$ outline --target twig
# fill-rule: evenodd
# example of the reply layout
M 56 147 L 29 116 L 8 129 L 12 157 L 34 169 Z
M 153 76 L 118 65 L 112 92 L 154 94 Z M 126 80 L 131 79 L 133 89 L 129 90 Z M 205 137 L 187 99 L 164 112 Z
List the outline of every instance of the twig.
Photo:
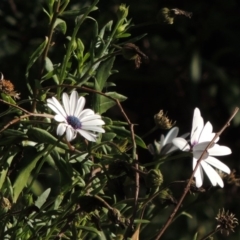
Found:
M 191 183 L 194 177 L 194 175 L 197 169 L 198 168 L 203 157 L 207 151 L 214 143 L 214 142 L 222 133 L 230 124 L 231 121 L 237 113 L 239 109 L 240 108 L 236 107 L 231 116 L 219 132 L 217 132 L 212 140 L 207 146 L 203 152 L 198 160 L 193 172 L 188 182 L 180 199 L 178 203 L 173 211 L 164 225 L 160 230 L 155 240 L 159 240 L 168 227 L 171 223 L 174 217 L 182 203 L 186 195 L 190 188 Z

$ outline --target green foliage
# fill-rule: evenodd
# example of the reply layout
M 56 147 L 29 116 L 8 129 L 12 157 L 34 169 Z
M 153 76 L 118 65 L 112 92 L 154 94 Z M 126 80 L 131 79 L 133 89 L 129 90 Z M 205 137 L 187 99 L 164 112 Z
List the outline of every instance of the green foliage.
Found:
M 26 77 L 21 79 L 20 85 L 27 86 L 28 91 L 24 92 L 21 100 L 14 98 L 15 89 L 4 91 L 2 81 L 0 85 L 1 98 L 0 103 L 5 107 L 0 113 L 0 239 L 50 239 L 99 239 L 103 240 L 122 239 L 155 239 L 163 225 L 171 214 L 167 210 L 177 206 L 179 199 L 179 191 L 183 192 L 190 177 L 181 163 L 189 159 L 190 153 L 183 154 L 160 152 L 164 149 L 159 142 L 159 150 L 150 155 L 144 138 L 158 129 L 154 127 L 141 138 L 143 131 L 138 128 L 134 115 L 122 103 L 132 101 L 123 93 L 119 93 L 117 76 L 129 68 L 134 73 L 131 63 L 137 68 L 149 58 L 137 47 L 138 41 L 146 37 L 147 33 L 141 31 L 135 32 L 141 26 L 134 26 L 128 16 L 133 8 L 124 4 L 119 5 L 111 19 L 102 17 L 107 13 L 99 11 L 98 5 L 105 1 L 91 1 L 86 4 L 72 0 L 48 0 L 41 6 L 33 6 L 29 3 L 24 3 L 35 11 L 42 12 L 47 24 L 42 24 L 41 40 L 34 41 L 30 51 L 24 54 L 26 58 L 24 64 L 20 66 Z M 54 108 L 49 109 L 49 100 L 63 102 L 65 109 L 67 104 L 61 93 L 69 94 L 75 90 L 81 96 L 86 97 L 87 103 L 85 108 L 91 109 L 104 121 L 103 132 L 90 128 L 91 134 L 97 135 L 96 141 L 89 141 L 83 133 L 76 133 L 68 142 L 65 133 L 69 129 L 64 127 L 64 134 L 59 135 L 62 126 L 71 125 L 69 119 L 65 117 L 65 122 L 59 125 L 59 116 L 52 116 Z M 174 230 L 169 233 L 169 239 L 183 239 L 176 233 L 185 222 L 185 238 L 197 240 L 201 229 L 195 234 L 197 225 L 189 221 L 196 217 L 190 210 L 196 210 L 203 200 L 208 200 L 216 192 L 210 188 L 197 188 L 192 183 L 188 189 L 190 193 L 186 198 L 186 204 L 172 220 Z M 177 9 L 162 8 L 158 14 L 155 24 L 164 23 L 172 24 L 178 21 L 176 15 L 191 16 L 188 12 Z M 124 75 L 129 82 L 125 83 L 124 89 L 129 89 L 136 95 L 138 90 L 137 80 L 130 83 L 132 77 Z M 197 60 L 190 70 L 200 72 Z M 224 175 L 226 181 L 237 183 L 234 175 L 227 179 Z M 206 214 L 214 219 L 212 208 Z M 82 121 L 76 129 L 84 130 Z M 225 87 L 227 80 L 222 76 L 221 81 Z M 228 87 L 229 92 L 239 93 Z M 166 122 L 171 123 L 170 119 L 160 119 Z M 75 114 L 67 112 L 68 118 Z M 145 38 L 144 42 L 147 47 L 149 43 Z M 22 32 L 18 38 L 24 38 Z M 154 78 L 153 73 L 148 79 Z M 74 104 L 71 98 L 69 104 Z M 135 103 L 137 107 L 142 104 Z M 141 98 L 146 97 L 141 93 Z M 157 98 L 162 97 L 158 93 Z M 81 105 L 79 100 L 76 104 Z M 214 224 L 210 227 L 216 228 Z M 145 111 L 140 107 L 140 111 Z

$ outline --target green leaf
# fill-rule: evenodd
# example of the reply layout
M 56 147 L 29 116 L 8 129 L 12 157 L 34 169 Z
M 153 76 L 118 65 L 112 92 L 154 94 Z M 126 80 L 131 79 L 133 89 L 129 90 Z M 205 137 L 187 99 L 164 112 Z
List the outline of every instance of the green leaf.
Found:
M 99 236 L 101 236 L 101 234 L 96 228 L 92 227 L 82 226 L 83 225 L 79 226 L 76 225 L 76 228 L 87 231 L 87 232 L 91 232 L 97 234 Z
M 40 57 L 44 50 L 48 42 L 48 37 L 45 37 L 45 40 L 36 50 L 30 57 L 27 67 L 26 71 L 25 76 L 28 77 L 30 68 L 31 68 L 38 58 Z
M 35 203 L 35 207 L 36 206 L 40 209 L 46 201 L 51 191 L 51 188 L 49 188 L 45 190 L 37 199 Z
M 97 111 L 101 114 L 105 112 L 110 108 L 115 105 L 116 105 L 116 102 L 106 97 L 101 95 L 100 97 L 99 95 L 99 111 Z M 108 96 L 109 96 L 121 102 L 126 100 L 128 98 L 124 96 L 115 92 L 108 92 L 104 94 Z
M 90 7 L 86 7 L 78 10 L 71 10 L 65 11 L 60 15 L 63 17 L 70 18 L 74 18 L 80 15 L 85 14 L 88 10 L 89 12 Z M 91 11 L 94 11 L 98 9 L 96 6 L 94 6 Z
M 11 166 L 12 161 L 15 156 L 17 153 L 17 152 L 12 155 L 8 154 L 10 153 L 8 152 L 3 156 L 1 158 L 1 162 L 4 163 L 6 160 L 6 167 L 4 167 L 4 166 L 2 163 L 1 166 L 2 164 L 1 168 L 3 169 L 0 173 L 0 188 L 1 190 L 4 183 L 8 172 L 9 166 Z
M 105 84 L 107 80 L 112 73 L 111 70 L 113 66 L 114 60 L 115 62 L 115 57 L 113 57 L 105 61 L 101 62 L 100 67 L 99 65 L 98 70 L 96 76 L 95 76 L 99 86 L 99 91 L 103 91 L 102 90 L 105 86 Z
M 11 96 L 8 95 L 2 92 L 1 94 L 1 98 L 5 101 L 7 102 L 15 105 L 16 103 Z
M 63 142 L 59 142 L 59 140 L 51 135 L 48 131 L 38 128 L 33 127 L 28 130 L 27 134 L 31 140 L 41 143 L 45 143 L 55 145 L 67 150 L 68 149 L 67 145 L 62 143 Z
M 116 135 L 116 134 L 111 132 L 107 132 L 103 134 L 102 137 L 101 141 L 103 142 L 106 141 L 111 141 Z
M 123 33 L 118 35 L 115 37 L 119 39 L 120 38 L 126 38 L 131 36 L 131 34 L 129 33 Z
M 45 69 L 47 70 L 48 74 L 47 74 L 41 79 L 46 80 L 52 77 L 57 85 L 58 83 L 59 85 L 59 80 L 56 74 L 57 70 L 56 68 L 55 70 L 52 62 L 48 57 L 46 57 L 45 62 Z
M 196 232 L 196 234 L 194 236 L 193 240 L 197 240 L 198 234 L 198 232 Z
M 128 138 L 131 143 L 132 141 L 131 137 L 131 133 L 130 131 L 125 129 L 124 127 L 116 126 L 110 126 L 110 129 L 115 133 L 116 133 L 118 138 L 125 139 L 123 138 Z M 140 136 L 135 135 L 135 140 L 137 145 L 143 148 L 147 149 L 147 147 L 143 140 L 139 137 Z
M 54 30 L 56 28 L 57 29 L 63 33 L 64 35 L 66 33 L 67 27 L 66 22 L 63 20 L 59 18 L 57 18 L 54 24 Z
M 145 219 L 135 219 L 134 221 L 135 225 L 137 223 L 150 223 L 150 221 Z
M 30 155 L 27 157 L 30 158 L 32 157 L 31 161 L 25 166 L 21 170 L 14 183 L 13 188 L 13 203 L 16 203 L 17 200 L 24 187 L 25 187 L 27 183 L 29 178 L 32 171 L 36 166 L 37 162 L 41 159 L 46 152 L 46 149 L 44 149 L 44 150 L 36 154 L 34 155 L 36 156 Z

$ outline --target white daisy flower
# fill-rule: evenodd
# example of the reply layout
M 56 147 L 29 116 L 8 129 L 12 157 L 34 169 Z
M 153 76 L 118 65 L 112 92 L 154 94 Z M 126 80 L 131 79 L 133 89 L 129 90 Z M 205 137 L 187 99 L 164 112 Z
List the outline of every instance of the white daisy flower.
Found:
M 173 139 L 173 144 L 183 151 L 192 151 L 193 155 L 193 170 L 196 165 L 198 160 L 210 142 L 211 142 L 215 135 L 216 134 L 212 132 L 213 128 L 210 122 L 207 122 L 204 126 L 204 122 L 199 109 L 195 107 L 193 119 L 191 135 L 190 144 L 183 138 L 177 138 Z M 213 186 L 219 185 L 220 187 L 224 186 L 222 178 L 219 175 L 214 168 L 216 168 L 230 175 L 230 170 L 228 166 L 223 163 L 213 156 L 222 156 L 231 154 L 231 149 L 225 146 L 221 146 L 217 144 L 219 137 L 214 142 L 212 146 L 207 151 L 203 157 L 198 168 L 197 169 L 194 175 L 196 184 L 197 187 L 201 187 L 203 183 L 203 169 L 207 175 Z
M 68 142 L 72 141 L 76 136 L 78 132 L 81 135 L 89 141 L 96 142 L 97 135 L 96 132 L 103 133 L 106 131 L 100 126 L 105 124 L 100 115 L 94 113 L 94 111 L 90 109 L 83 109 L 86 101 L 84 97 L 79 97 L 77 91 L 72 91 L 69 99 L 67 93 L 62 93 L 62 97 L 63 107 L 55 97 L 47 99 L 47 103 L 48 107 L 52 109 L 56 114 L 54 118 L 57 122 L 60 122 L 57 128 L 57 135 L 62 136 L 66 131 L 66 138 Z
M 155 144 L 150 144 L 148 145 L 148 149 L 152 155 L 165 155 L 173 152 L 177 150 L 178 149 L 174 144 L 173 146 L 172 140 L 176 138 L 178 134 L 179 130 L 179 128 L 178 127 L 174 127 L 168 132 L 166 136 L 165 136 L 162 134 L 159 142 L 155 140 L 154 143 Z M 188 133 L 181 136 L 183 138 L 187 137 L 190 134 Z

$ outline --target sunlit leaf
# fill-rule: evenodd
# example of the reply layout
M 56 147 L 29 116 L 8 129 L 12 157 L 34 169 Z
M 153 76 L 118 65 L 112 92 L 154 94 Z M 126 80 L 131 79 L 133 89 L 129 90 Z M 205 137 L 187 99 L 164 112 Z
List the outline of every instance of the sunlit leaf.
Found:
M 55 145 L 60 147 L 64 149 L 68 149 L 67 145 L 60 142 L 59 141 L 58 139 L 54 137 L 47 131 L 43 129 L 33 127 L 28 130 L 27 134 L 31 140 L 35 140 L 37 142 L 45 143 Z
M 63 11 L 65 12 L 61 13 L 61 16 L 68 18 L 74 18 L 80 15 L 85 14 L 88 10 L 89 12 L 90 7 L 86 7 L 78 10 L 73 10 Z M 91 11 L 94 11 L 98 9 L 96 6 L 94 6 Z
M 99 96 L 99 113 L 101 114 L 105 112 L 110 108 L 115 105 L 116 105 L 116 102 L 115 101 L 108 98 L 104 96 Z M 128 98 L 124 96 L 115 92 L 109 92 L 104 94 L 106 94 L 106 96 L 109 96 L 121 102 L 126 100 Z
M 30 57 L 27 67 L 26 71 L 25 76 L 28 77 L 30 68 L 31 68 L 38 58 L 40 57 L 44 50 L 48 42 L 48 37 L 45 37 L 45 40 L 36 50 Z
M 54 24 L 54 30 L 56 28 L 57 29 L 63 33 L 64 35 L 66 33 L 67 27 L 66 22 L 63 20 L 59 18 L 57 18 Z
M 46 201 L 51 191 L 51 189 L 49 188 L 45 190 L 37 199 L 35 203 L 35 207 L 36 206 L 40 209 Z

